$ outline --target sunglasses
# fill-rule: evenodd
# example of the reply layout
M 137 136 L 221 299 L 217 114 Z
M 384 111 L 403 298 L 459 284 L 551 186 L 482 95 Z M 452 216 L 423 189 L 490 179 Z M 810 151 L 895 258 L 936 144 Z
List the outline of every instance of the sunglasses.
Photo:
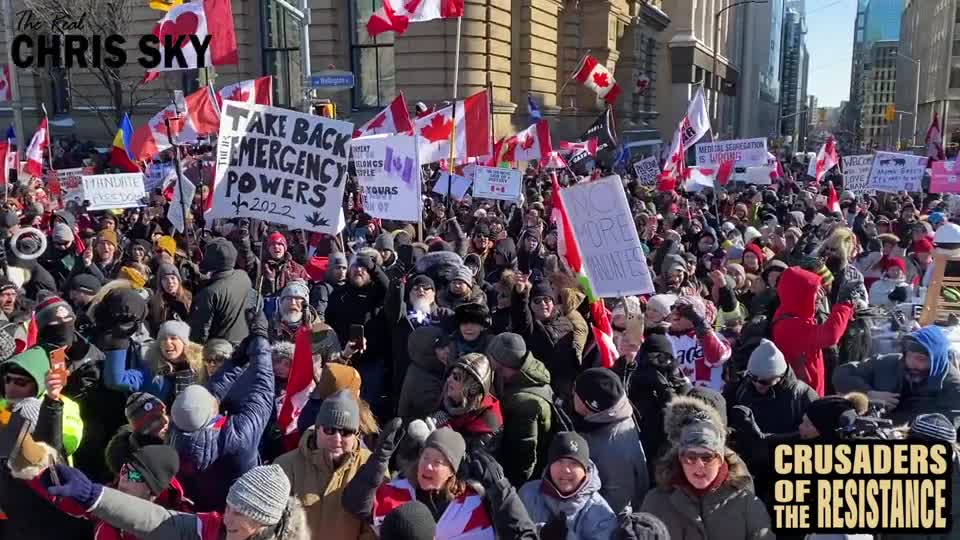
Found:
M 760 385 L 765 386 L 773 386 L 780 381 L 780 377 L 776 377 L 771 379 L 760 379 L 753 375 L 748 375 L 748 378 L 753 382 Z
M 28 377 L 24 377 L 13 375 L 9 375 L 5 375 L 4 380 L 6 384 L 12 384 L 19 387 L 27 387 L 34 381 Z
M 349 437 L 355 436 L 358 431 L 344 428 L 324 427 L 322 429 L 323 433 L 329 436 L 332 436 L 338 433 L 344 438 Z
M 434 290 L 433 287 L 421 285 L 417 285 L 412 288 L 413 291 L 425 292 L 427 291 Z
M 715 462 L 719 457 L 719 455 L 715 453 L 704 453 L 688 452 L 681 455 L 682 462 L 687 465 L 694 465 L 699 462 L 705 465 L 709 465 Z

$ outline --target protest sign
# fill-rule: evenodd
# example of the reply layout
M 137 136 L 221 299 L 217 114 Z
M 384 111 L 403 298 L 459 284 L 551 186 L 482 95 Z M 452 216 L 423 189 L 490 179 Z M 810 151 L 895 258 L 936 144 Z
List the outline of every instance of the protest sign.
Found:
M 930 187 L 929 191 L 932 193 L 960 193 L 960 170 L 955 161 L 934 161 L 932 165 Z
M 395 135 L 386 134 L 355 138 L 351 144 L 351 153 L 362 194 L 364 211 L 377 218 L 419 223 L 421 212 L 420 188 L 421 172 L 414 137 L 406 135 Z
M 843 189 L 858 195 L 865 194 L 872 194 L 873 190 L 868 188 L 868 183 L 875 156 L 871 153 L 866 155 L 842 156 L 843 178 Z
M 914 192 L 920 191 L 921 181 L 923 177 L 928 159 L 927 157 L 908 154 L 884 152 L 877 152 L 870 173 L 867 187 L 876 191 L 897 193 L 901 191 Z
M 149 193 L 161 188 L 164 180 L 171 173 L 175 174 L 175 163 L 153 163 L 148 165 L 145 180 L 145 190 Z
M 654 289 L 644 253 L 619 175 L 614 175 L 591 182 L 582 183 L 560 190 L 561 196 L 582 258 L 584 270 L 588 278 L 595 297 L 612 298 L 635 294 L 652 294 Z
M 463 176 L 453 175 L 453 182 L 451 188 L 449 189 L 451 197 L 456 200 L 463 200 L 467 192 L 471 186 L 471 181 Z M 445 197 L 448 193 L 448 187 L 450 174 L 442 174 L 437 180 L 432 191 Z
M 767 138 L 744 139 L 708 142 L 703 142 L 696 145 L 696 165 L 704 167 L 718 167 L 722 162 L 733 161 L 737 165 L 742 167 L 763 166 L 768 164 Z
M 181 186 L 177 184 L 178 180 L 174 180 L 173 191 L 173 198 L 168 208 L 167 218 L 174 226 L 177 231 L 184 232 L 186 229 L 184 214 L 184 206 L 188 209 L 191 207 L 197 188 L 191 181 L 184 179 Z
M 60 187 L 61 197 L 64 204 L 73 201 L 79 204 L 83 202 L 83 191 L 82 178 L 85 172 L 85 168 L 72 168 L 68 169 L 60 169 L 56 170 L 56 177 Z
M 125 173 L 123 174 L 110 174 L 87 176 L 82 176 L 82 194 L 83 200 L 89 201 L 88 211 L 113 209 L 130 208 L 143 206 L 143 200 L 146 195 L 144 188 L 144 175 L 140 173 Z
M 335 234 L 348 173 L 349 148 L 353 127 L 350 123 L 280 108 L 225 100 L 216 151 L 217 161 L 211 218 L 249 217 L 284 225 L 290 228 Z
M 745 168 L 744 178 L 744 182 L 748 184 L 761 185 L 772 185 L 772 176 L 776 170 L 776 166 L 766 165 L 762 166 L 753 166 Z
M 640 185 L 649 186 L 655 186 L 660 173 L 659 163 L 657 157 L 651 156 L 633 164 L 637 180 Z
M 518 170 L 513 169 L 478 166 L 475 172 L 475 178 L 473 186 L 473 197 L 478 198 L 504 200 L 516 202 L 520 200 L 522 188 L 522 173 Z

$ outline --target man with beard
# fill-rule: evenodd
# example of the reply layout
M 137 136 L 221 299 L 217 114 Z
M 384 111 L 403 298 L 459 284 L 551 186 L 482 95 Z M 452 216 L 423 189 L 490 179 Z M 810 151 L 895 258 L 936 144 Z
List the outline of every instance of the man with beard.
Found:
M 294 260 L 288 252 L 286 237 L 278 231 L 271 234 L 268 238 L 266 248 L 268 257 L 263 263 L 263 283 L 261 292 L 265 297 L 274 295 L 281 291 L 290 282 L 296 279 L 308 281 L 309 277 L 304 268 Z
M 315 334 L 330 329 L 309 303 L 309 288 L 304 280 L 295 280 L 288 283 L 286 287 L 281 291 L 279 306 L 269 325 L 269 340 L 274 343 L 280 341 L 295 342 L 297 332 L 304 326 L 311 328 L 311 332 Z
M 17 350 L 22 351 L 26 346 L 28 325 L 31 318 L 31 310 L 23 308 L 20 293 L 16 285 L 8 280 L 4 279 L 0 283 L 0 322 L 3 326 L 3 331 L 14 338 L 17 344 Z
M 882 402 L 896 425 L 908 422 L 920 414 L 942 413 L 954 424 L 960 414 L 960 370 L 949 360 L 949 341 L 941 326 L 931 325 L 914 332 L 903 339 L 903 353 L 884 354 L 861 362 L 852 362 L 836 367 L 832 381 L 838 393 L 859 392 L 866 393 L 871 402 Z

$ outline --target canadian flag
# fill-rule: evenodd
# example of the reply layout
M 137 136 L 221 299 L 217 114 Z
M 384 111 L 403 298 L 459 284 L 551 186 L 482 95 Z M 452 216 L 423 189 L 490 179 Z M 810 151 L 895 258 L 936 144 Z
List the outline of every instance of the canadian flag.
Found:
M 462 17 L 464 12 L 464 0 L 384 0 L 383 7 L 375 11 L 368 21 L 367 26 L 368 34 L 373 37 L 385 32 L 392 31 L 398 34 L 403 34 L 411 22 L 421 22 L 444 18 L 451 18 Z
M 672 177 L 676 179 L 684 176 L 686 151 L 690 148 L 712 128 L 707 111 L 702 87 L 698 87 L 696 92 L 688 107 L 687 114 L 681 119 L 675 132 L 664 164 L 662 176 Z
M 157 113 L 145 124 L 135 130 L 131 139 L 131 151 L 135 160 L 146 161 L 172 146 L 167 130 L 166 119 L 170 119 L 170 134 L 174 136 L 178 144 L 196 142 L 201 135 L 216 134 L 219 129 L 220 115 L 210 88 L 203 87 L 185 98 L 186 112 L 178 116 L 175 105 L 171 104 Z
M 835 141 L 831 135 L 821 147 L 817 156 L 816 161 L 812 162 L 810 167 L 808 167 L 808 174 L 814 177 L 816 182 L 819 183 L 825 174 L 831 169 L 838 164 L 839 160 L 836 152 Z
M 574 79 L 591 89 L 602 99 L 608 103 L 614 103 L 620 93 L 621 89 L 608 69 L 602 65 L 594 58 L 590 55 L 586 55 L 580 64 L 574 75 Z
M 10 64 L 0 64 L 0 102 L 8 101 L 12 101 L 12 85 L 10 75 Z
M 484 157 L 492 154 L 491 139 L 490 112 L 487 91 L 482 91 L 454 104 L 415 120 L 416 131 L 419 135 L 419 152 L 421 165 L 450 159 L 450 139 L 453 134 L 455 143 L 453 156 L 457 162 L 462 162 L 471 157 Z
M 26 164 L 23 171 L 35 177 L 42 177 L 43 163 L 43 154 L 49 144 L 48 120 L 45 117 L 41 122 L 26 152 Z
M 9 170 L 8 166 L 9 162 L 8 156 L 15 153 L 10 143 L 6 142 L 0 144 L 0 184 L 6 184 L 8 181 Z
M 270 106 L 273 104 L 272 99 L 272 76 L 259 77 L 261 78 L 242 81 L 232 84 L 226 86 L 219 91 L 216 96 L 218 106 L 222 109 L 225 100 Z
M 540 164 L 541 168 L 546 169 L 561 169 L 566 168 L 569 166 L 567 161 L 562 157 L 558 151 L 551 151 L 548 156 L 541 159 Z
M 413 123 L 411 122 L 404 97 L 401 92 L 386 108 L 366 123 L 358 128 L 354 131 L 353 138 L 379 134 L 413 133 Z
M 828 191 L 827 210 L 832 213 L 838 213 L 841 211 L 839 203 L 839 198 L 832 182 L 828 182 Z
M 507 140 L 507 147 L 503 160 L 510 162 L 516 162 L 538 160 L 548 157 L 553 150 L 551 144 L 549 123 L 545 120 L 540 120 Z
M 586 141 L 570 142 L 560 141 L 560 150 L 566 153 L 578 154 L 584 152 L 595 158 L 598 148 L 598 138 L 591 138 Z
M 942 137 L 939 122 L 938 113 L 934 112 L 931 124 L 928 129 L 925 139 L 925 143 L 927 147 L 927 151 L 926 155 L 933 160 L 945 160 L 945 155 L 942 143 Z
M 152 33 L 160 40 L 158 48 L 162 59 L 159 65 L 147 72 L 143 82 L 148 82 L 157 78 L 162 71 L 170 71 L 220 65 L 238 65 L 238 52 L 231 4 L 231 0 L 204 0 L 200 2 L 184 3 L 169 10 L 161 20 L 156 24 Z M 202 59 L 198 55 L 191 41 L 191 37 L 203 41 L 209 35 L 211 39 Z M 174 44 L 181 43 L 178 52 L 168 54 L 164 46 L 166 41 L 170 41 Z M 166 67 L 169 61 L 172 67 Z M 180 64 L 185 60 L 185 65 Z

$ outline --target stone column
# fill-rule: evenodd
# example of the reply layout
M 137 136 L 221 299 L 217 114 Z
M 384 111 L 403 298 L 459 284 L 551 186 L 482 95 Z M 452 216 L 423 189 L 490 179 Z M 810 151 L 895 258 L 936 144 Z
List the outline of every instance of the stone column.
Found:
M 518 106 L 518 124 L 526 125 L 529 119 L 525 114 L 525 105 L 528 94 L 532 94 L 545 115 L 556 115 L 559 111 L 557 100 L 557 81 L 565 76 L 558 71 L 559 13 L 563 6 L 556 0 L 512 0 L 513 10 L 513 51 L 512 94 L 513 100 Z

